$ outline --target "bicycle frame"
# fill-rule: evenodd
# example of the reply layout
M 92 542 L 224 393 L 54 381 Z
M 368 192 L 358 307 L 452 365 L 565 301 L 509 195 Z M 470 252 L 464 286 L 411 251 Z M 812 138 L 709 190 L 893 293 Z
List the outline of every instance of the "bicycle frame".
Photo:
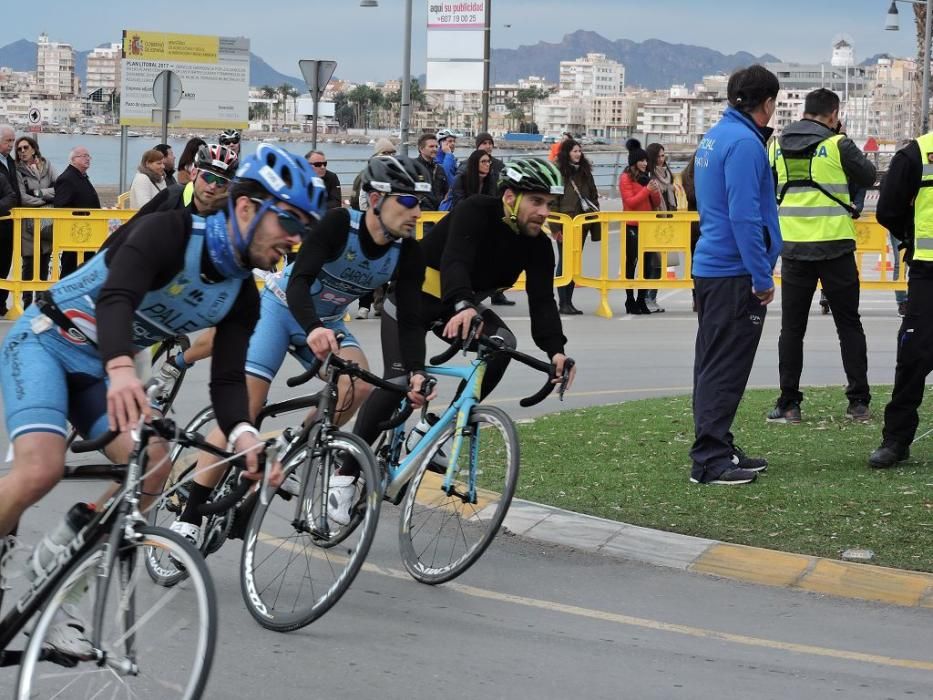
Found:
M 387 478 L 385 497 L 394 503 L 400 502 L 405 488 L 420 466 L 425 448 L 456 419 L 454 437 L 449 458 L 449 464 L 442 489 L 449 494 L 453 486 L 455 467 L 462 445 L 464 431 L 473 408 L 480 401 L 479 395 L 486 368 L 485 358 L 478 357 L 471 360 L 470 365 L 450 367 L 444 366 L 431 367 L 429 372 L 434 375 L 458 378 L 466 382 L 465 388 L 405 458 L 397 462 L 397 457 L 386 462 Z M 400 454 L 394 448 L 399 445 L 406 428 L 402 425 L 395 428 L 392 438 L 392 455 Z M 468 497 L 475 500 L 476 496 L 475 475 L 472 470 L 476 455 L 472 455 Z
M 11 610 L 0 622 L 0 666 L 19 663 L 19 651 L 3 651 L 39 610 L 69 572 L 70 565 L 78 561 L 95 546 L 102 537 L 109 537 L 110 545 L 98 568 L 99 585 L 96 590 L 96 615 L 102 615 L 102 603 L 108 593 L 110 574 L 120 539 L 133 533 L 133 524 L 146 525 L 145 520 L 138 509 L 142 475 L 147 457 L 145 448 L 140 447 L 148 442 L 149 438 L 157 435 L 152 429 L 144 425 L 140 433 L 140 440 L 130 457 L 126 466 L 126 479 L 121 487 L 94 516 L 90 522 L 76 534 L 72 541 L 59 555 L 52 570 L 32 583 L 29 588 L 16 602 Z M 96 619 L 95 638 L 90 640 L 96 649 L 100 647 L 101 619 Z

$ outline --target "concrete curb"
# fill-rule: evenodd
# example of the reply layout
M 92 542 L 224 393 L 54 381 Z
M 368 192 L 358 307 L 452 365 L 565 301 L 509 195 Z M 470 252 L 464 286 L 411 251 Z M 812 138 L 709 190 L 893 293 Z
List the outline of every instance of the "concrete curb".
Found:
M 650 529 L 572 512 L 514 498 L 504 523 L 505 529 L 519 536 L 609 556 L 631 559 L 655 565 L 751 583 L 792 588 L 829 595 L 914 607 L 933 608 L 933 574 L 914 572 L 732 544 Z

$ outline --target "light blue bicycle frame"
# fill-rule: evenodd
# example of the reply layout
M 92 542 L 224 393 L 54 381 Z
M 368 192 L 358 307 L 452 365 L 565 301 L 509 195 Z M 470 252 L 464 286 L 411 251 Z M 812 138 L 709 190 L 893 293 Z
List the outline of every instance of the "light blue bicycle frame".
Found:
M 401 491 L 414 475 L 424 457 L 424 450 L 451 422 L 456 421 L 453 442 L 449 455 L 449 462 L 442 489 L 450 495 L 462 445 L 464 431 L 474 406 L 479 403 L 479 392 L 486 369 L 486 361 L 481 358 L 474 358 L 468 366 L 449 367 L 445 366 L 430 367 L 429 374 L 458 378 L 467 382 L 459 396 L 446 410 L 406 457 L 397 462 L 393 461 L 386 464 L 388 479 L 385 489 L 385 498 L 397 503 Z M 478 440 L 473 442 L 474 451 L 471 455 L 467 497 L 471 503 L 476 503 L 476 467 L 478 452 Z M 405 432 L 404 424 L 395 428 L 392 437 L 390 454 L 396 454 Z

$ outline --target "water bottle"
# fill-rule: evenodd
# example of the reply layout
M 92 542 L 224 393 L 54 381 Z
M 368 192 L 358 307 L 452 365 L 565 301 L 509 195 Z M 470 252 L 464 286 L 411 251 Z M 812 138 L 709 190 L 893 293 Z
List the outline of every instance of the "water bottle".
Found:
M 94 510 L 91 505 L 84 503 L 76 503 L 69 510 L 64 519 L 55 530 L 45 535 L 41 541 L 36 545 L 30 558 L 30 564 L 27 568 L 27 573 L 30 579 L 34 580 L 53 568 L 60 552 L 73 540 L 77 533 L 89 523 L 94 518 Z
M 428 413 L 420 419 L 418 423 L 411 430 L 406 440 L 406 448 L 409 453 L 413 451 L 416 446 L 433 425 L 437 423 L 439 419 L 438 416 L 432 413 Z

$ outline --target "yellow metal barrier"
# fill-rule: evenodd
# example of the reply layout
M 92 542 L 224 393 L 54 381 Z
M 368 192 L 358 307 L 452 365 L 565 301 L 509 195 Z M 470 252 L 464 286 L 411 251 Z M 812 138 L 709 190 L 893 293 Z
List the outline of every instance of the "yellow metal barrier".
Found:
M 128 191 L 118 195 L 116 206 L 117 209 L 130 209 L 130 192 Z
M 895 251 L 889 252 L 889 238 L 887 230 L 877 223 L 876 217 L 872 214 L 864 216 L 855 221 L 856 235 L 856 261 L 860 276 L 860 285 L 861 289 L 906 290 L 906 266 L 903 262 L 903 252 Z M 900 262 L 897 278 L 893 276 L 893 255 L 898 255 Z M 865 279 L 874 276 L 874 271 L 878 271 L 878 279 Z M 874 269 L 866 269 L 865 262 L 874 266 Z
M 23 313 L 22 293 L 46 290 L 60 278 L 60 256 L 62 252 L 95 253 L 113 230 L 131 217 L 136 211 L 122 210 L 31 208 L 13 208 L 9 217 L 4 218 L 13 220 L 13 262 L 8 277 L 0 281 L 0 288 L 10 291 L 10 310 L 6 318 L 16 319 Z M 33 255 L 32 279 L 23 281 L 22 262 L 23 257 L 22 240 L 23 223 L 29 220 L 33 221 L 34 245 L 39 241 L 43 222 L 52 222 L 51 270 L 50 279 L 40 280 L 41 255 Z
M 576 216 L 574 220 L 573 243 L 573 257 L 575 268 L 574 281 L 578 286 L 598 289 L 600 298 L 596 314 L 610 319 L 614 314 L 608 301 L 609 291 L 632 288 L 691 288 L 690 224 L 698 219 L 694 212 L 618 212 L 602 211 Z M 599 275 L 585 275 L 582 270 L 582 246 L 584 226 L 598 223 L 602 234 L 599 243 Z M 639 227 L 636 275 L 631 278 L 625 278 L 626 252 L 625 227 L 627 222 L 636 222 Z M 661 257 L 661 279 L 645 279 L 642 262 L 645 252 L 659 253 Z M 681 276 L 668 278 L 666 271 L 672 261 L 671 253 L 680 253 Z
M 617 212 L 603 211 L 571 217 L 556 212 L 548 218 L 548 224 L 559 224 L 563 227 L 562 248 L 564 263 L 562 274 L 555 278 L 555 287 L 564 286 L 572 280 L 578 285 L 598 290 L 600 299 L 596 314 L 610 319 L 613 315 L 608 293 L 613 290 L 641 288 L 691 288 L 690 224 L 698 219 L 696 212 Z M 16 318 L 23 313 L 22 293 L 46 290 L 59 278 L 59 259 L 62 252 L 95 253 L 116 228 L 135 214 L 134 210 L 120 209 L 95 210 L 88 209 L 14 208 L 6 219 L 13 221 L 13 264 L 8 277 L 0 281 L 0 288 L 8 290 L 11 297 L 9 318 Z M 906 266 L 901 264 L 898 277 L 894 278 L 891 270 L 893 259 L 889 252 L 887 231 L 876 222 L 874 215 L 866 215 L 856 221 L 857 242 L 856 259 L 860 272 L 862 288 L 880 290 L 906 290 Z M 50 280 L 39 280 L 42 255 L 32 255 L 32 280 L 24 280 L 22 273 L 23 252 L 22 243 L 23 222 L 32 220 L 34 232 L 40 232 L 44 221 L 52 224 L 52 267 Z M 587 245 L 599 245 L 599 271 L 597 275 L 585 274 L 582 269 L 583 234 L 586 226 L 598 224 L 602 240 Z M 636 222 L 639 228 L 636 275 L 630 279 L 625 277 L 626 250 L 625 239 L 625 222 Z M 660 253 L 662 279 L 645 279 L 642 262 L 645 252 Z M 423 238 L 425 224 L 439 222 L 447 212 L 424 212 L 417 223 L 416 237 Z M 668 271 L 672 261 L 671 254 L 680 254 L 677 277 Z M 524 290 L 525 279 L 522 274 L 513 289 Z M 42 235 L 33 235 L 34 245 L 38 245 Z

